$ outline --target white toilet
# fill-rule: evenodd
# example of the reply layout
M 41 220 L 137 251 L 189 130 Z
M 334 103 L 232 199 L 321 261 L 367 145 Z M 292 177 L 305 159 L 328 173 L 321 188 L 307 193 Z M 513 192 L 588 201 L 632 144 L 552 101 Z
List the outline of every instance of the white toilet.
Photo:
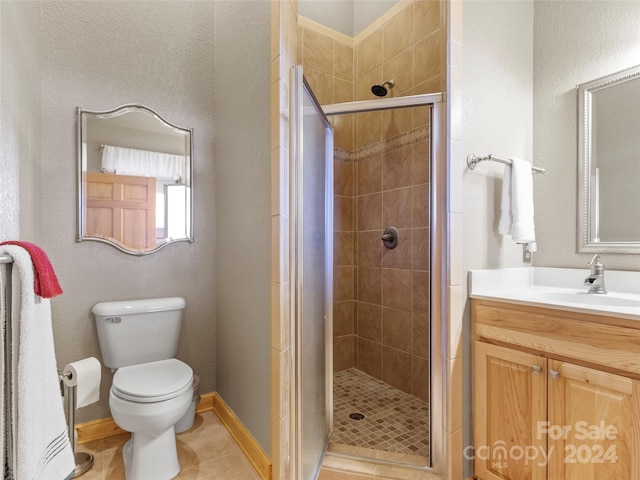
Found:
M 193 371 L 188 365 L 174 358 L 177 348 L 185 300 L 179 297 L 127 301 L 102 302 L 93 306 L 100 347 L 104 365 L 116 370 L 110 391 L 109 404 L 114 421 L 123 429 L 132 433 L 132 437 L 125 445 L 123 452 L 126 480 L 167 480 L 176 477 L 180 471 L 175 440 L 174 425 L 185 415 L 192 401 L 193 393 Z

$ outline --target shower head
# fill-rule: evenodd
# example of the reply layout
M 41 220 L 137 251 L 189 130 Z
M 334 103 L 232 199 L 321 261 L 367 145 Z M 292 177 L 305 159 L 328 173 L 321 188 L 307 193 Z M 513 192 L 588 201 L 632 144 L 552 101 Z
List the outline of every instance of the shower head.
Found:
M 389 89 L 393 88 L 395 86 L 395 82 L 392 78 L 391 80 L 383 82 L 382 84 L 377 84 L 372 86 L 371 88 L 371 92 L 375 95 L 379 97 L 383 97 L 387 95 L 388 91 L 385 85 L 388 85 Z

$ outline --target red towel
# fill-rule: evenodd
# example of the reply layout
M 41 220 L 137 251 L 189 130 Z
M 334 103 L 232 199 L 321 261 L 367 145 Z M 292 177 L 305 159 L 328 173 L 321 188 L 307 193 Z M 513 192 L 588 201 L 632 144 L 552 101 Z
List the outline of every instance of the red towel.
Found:
M 4 241 L 0 245 L 14 245 L 19 246 L 26 250 L 29 254 L 33 263 L 34 269 L 35 294 L 43 298 L 51 298 L 63 293 L 62 289 L 47 255 L 40 247 L 32 243 L 21 241 Z

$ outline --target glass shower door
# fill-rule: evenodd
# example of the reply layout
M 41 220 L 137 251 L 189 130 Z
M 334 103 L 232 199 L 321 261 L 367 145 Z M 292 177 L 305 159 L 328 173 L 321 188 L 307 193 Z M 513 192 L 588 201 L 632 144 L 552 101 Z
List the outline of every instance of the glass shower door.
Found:
M 332 316 L 332 284 L 333 142 L 332 128 L 304 79 L 301 67 L 293 67 L 291 74 L 291 143 L 291 274 L 292 314 L 294 318 L 293 346 L 294 356 L 293 429 L 293 478 L 300 480 L 315 480 L 327 447 L 330 427 L 330 386 L 331 362 L 330 347 Z

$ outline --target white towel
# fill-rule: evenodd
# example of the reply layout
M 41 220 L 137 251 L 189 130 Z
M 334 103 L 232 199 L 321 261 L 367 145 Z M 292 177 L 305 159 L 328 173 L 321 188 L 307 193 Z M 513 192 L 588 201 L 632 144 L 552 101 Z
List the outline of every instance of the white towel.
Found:
M 75 465 L 73 450 L 69 441 L 56 365 L 51 318 L 50 301 L 35 295 L 33 265 L 28 252 L 19 246 L 7 245 L 0 247 L 0 253 L 7 253 L 14 259 L 12 273 L 12 315 L 14 327 L 18 327 L 18 345 L 12 345 L 17 358 L 17 371 L 13 371 L 15 380 L 14 401 L 17 412 L 16 418 L 12 418 L 15 454 L 14 478 L 22 480 L 64 480 L 73 472 Z
M 527 244 L 527 250 L 534 253 L 537 249 L 535 235 L 533 192 L 533 186 L 531 165 L 523 159 L 511 158 L 512 165 L 505 165 L 501 204 L 501 214 L 498 227 L 499 234 L 510 234 L 516 243 Z
M 511 208 L 511 175 L 512 169 L 511 165 L 505 165 L 503 177 L 501 196 L 501 213 L 498 226 L 498 233 L 504 235 L 511 234 L 512 219 Z

